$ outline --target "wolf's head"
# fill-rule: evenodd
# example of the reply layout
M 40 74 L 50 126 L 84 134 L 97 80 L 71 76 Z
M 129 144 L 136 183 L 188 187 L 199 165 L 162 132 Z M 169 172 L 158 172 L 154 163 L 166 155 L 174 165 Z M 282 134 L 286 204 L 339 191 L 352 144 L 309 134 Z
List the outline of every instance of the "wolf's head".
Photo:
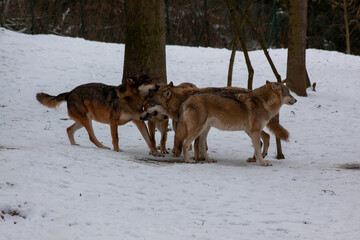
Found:
M 163 107 L 159 105 L 154 105 L 156 106 L 153 106 L 144 111 L 140 116 L 140 119 L 143 120 L 160 120 L 158 121 L 166 120 L 169 118 L 167 114 L 166 116 L 166 111 Z
M 158 86 L 148 75 L 142 74 L 138 74 L 131 77 L 129 77 L 125 78 L 124 83 L 121 85 L 124 85 L 126 89 L 134 93 L 137 92 L 143 98 L 148 95 L 149 91 L 150 90 L 154 90 L 158 88 Z
M 137 74 L 139 75 L 135 75 L 132 77 L 128 77 L 124 79 L 123 83 L 116 88 L 117 97 L 122 100 L 130 104 L 133 110 L 140 111 L 142 111 L 142 108 L 143 100 L 151 89 L 155 90 L 159 87 L 151 80 L 151 78 L 146 75 L 142 74 Z
M 267 81 L 266 83 L 271 85 L 271 89 L 278 94 L 281 100 L 282 104 L 292 105 L 296 103 L 297 101 L 290 93 L 289 89 L 283 84 L 281 83 L 275 82 L 271 82 Z
M 145 109 L 147 109 L 156 105 L 159 105 L 166 106 L 167 101 L 171 98 L 172 92 L 172 88 L 174 87 L 172 82 L 171 81 L 169 85 L 161 86 L 160 86 L 156 89 L 150 89 L 147 95 L 144 100 L 143 104 Z

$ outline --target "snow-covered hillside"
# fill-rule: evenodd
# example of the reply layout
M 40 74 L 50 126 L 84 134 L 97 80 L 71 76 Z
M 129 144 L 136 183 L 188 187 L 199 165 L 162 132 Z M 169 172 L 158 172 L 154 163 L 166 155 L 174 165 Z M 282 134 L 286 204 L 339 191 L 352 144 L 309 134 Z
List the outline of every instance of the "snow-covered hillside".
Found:
M 297 97 L 298 102 L 292 106 L 284 106 L 280 111 L 281 123 L 290 131 L 291 140 L 282 144 L 286 160 L 275 160 L 276 148 L 273 135 L 267 158 L 274 166 L 264 167 L 245 161 L 254 152 L 249 138 L 244 132 L 224 132 L 212 129 L 208 137 L 209 155 L 219 161 L 213 164 L 197 164 L 167 163 L 161 158 L 151 157 L 152 161 L 143 160 L 149 158 L 147 146 L 134 124 L 119 126 L 119 133 L 121 153 L 96 148 L 89 140 L 85 129 L 78 130 L 75 137 L 80 146 L 70 146 L 65 129 L 74 122 L 67 120 L 66 103 L 55 110 L 49 109 L 36 102 L 35 94 L 42 91 L 54 95 L 70 90 L 83 83 L 98 82 L 118 86 L 122 76 L 124 46 L 49 35 L 24 35 L 0 28 L 0 239 L 148 239 L 167 240 L 204 239 L 357 239 L 360 235 L 360 171 L 345 168 L 351 164 L 360 164 L 360 107 L 358 103 L 360 86 L 360 57 L 312 49 L 307 50 L 307 67 L 311 81 L 317 83 L 316 93 L 309 90 L 307 98 Z M 196 48 L 167 46 L 167 66 L 168 80 L 175 83 L 192 82 L 200 87 L 225 85 L 230 51 L 222 49 Z M 253 51 L 250 55 L 255 71 L 254 86 L 262 86 L 266 80 L 275 80 L 270 68 L 261 51 Z M 234 85 L 246 87 L 247 71 L 242 55 L 238 52 L 234 72 Z M 285 77 L 287 50 L 269 50 L 273 60 L 281 75 Z M 111 147 L 110 126 L 94 122 L 95 135 L 105 145 Z M 167 146 L 172 147 L 174 134 L 170 131 Z M 174 159 L 170 154 L 166 159 Z

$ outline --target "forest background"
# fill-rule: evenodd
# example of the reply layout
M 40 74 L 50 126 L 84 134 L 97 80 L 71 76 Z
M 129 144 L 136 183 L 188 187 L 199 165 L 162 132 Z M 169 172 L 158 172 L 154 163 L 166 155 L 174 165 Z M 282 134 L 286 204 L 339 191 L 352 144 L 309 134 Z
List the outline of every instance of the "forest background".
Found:
M 0 0 L 0 25 L 8 29 L 30 34 L 54 34 L 63 36 L 80 37 L 90 40 L 119 43 L 125 43 L 125 16 L 126 0 L 107 1 L 87 0 Z M 165 0 L 166 45 L 198 46 L 231 49 L 236 32 L 232 19 L 224 0 Z M 307 48 L 313 48 L 346 52 L 346 18 L 349 28 L 351 54 L 360 55 L 360 0 L 309 0 L 307 12 Z M 267 47 L 276 48 L 286 48 L 288 40 L 288 24 L 287 1 L 271 0 L 256 0 L 248 15 L 255 25 L 258 31 L 266 41 Z M 250 28 L 246 26 L 243 31 L 249 51 L 261 48 Z M 246 0 L 235 0 L 241 8 L 245 9 L 247 4 Z M 237 47 L 241 50 L 241 46 Z

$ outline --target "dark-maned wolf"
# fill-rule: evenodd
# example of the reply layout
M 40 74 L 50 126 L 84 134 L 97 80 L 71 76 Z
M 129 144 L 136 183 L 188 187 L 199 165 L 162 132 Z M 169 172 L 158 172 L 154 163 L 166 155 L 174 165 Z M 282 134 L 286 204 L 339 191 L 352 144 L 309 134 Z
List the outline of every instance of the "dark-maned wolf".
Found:
M 205 157 L 205 161 L 213 162 L 214 160 L 209 158 L 205 149 L 205 141 L 208 133 L 211 127 L 215 127 L 221 130 L 234 131 L 244 130 L 250 137 L 254 148 L 254 156 L 261 166 L 271 166 L 270 162 L 264 160 L 261 151 L 260 138 L 262 130 L 269 122 L 273 117 L 279 113 L 280 107 L 284 104 L 292 105 L 297 101 L 290 93 L 287 87 L 280 83 L 273 83 L 267 82 L 267 84 L 247 94 L 236 94 L 234 99 L 218 94 L 196 94 L 189 97 L 181 106 L 179 115 L 180 116 L 176 133 L 177 143 L 183 143 L 183 153 L 185 162 L 192 163 L 196 162 L 188 157 L 188 149 L 189 145 L 195 138 L 200 137 L 200 154 Z
M 106 124 L 110 124 L 113 147 L 114 151 L 122 151 L 118 145 L 118 125 L 122 125 L 132 121 L 138 128 L 150 149 L 150 153 L 159 157 L 160 154 L 150 140 L 148 131 L 144 122 L 140 120 L 140 116 L 143 111 L 142 103 L 145 97 L 148 93 L 150 89 L 154 90 L 159 87 L 147 76 L 142 73 L 130 78 L 126 78 L 124 83 L 118 86 L 111 86 L 100 83 L 92 83 L 81 85 L 69 92 L 62 93 L 56 96 L 52 96 L 45 93 L 39 93 L 35 96 L 39 102 L 47 107 L 54 108 L 64 101 L 67 101 L 68 116 L 76 122 L 66 129 L 71 145 L 77 145 L 74 139 L 74 133 L 80 128 L 85 127 L 88 133 L 91 143 L 92 141 L 98 148 L 110 149 L 100 143 L 95 136 L 92 125 L 93 120 Z
M 208 93 L 220 95 L 229 98 L 235 98 L 235 94 L 247 94 L 251 92 L 251 90 L 241 88 L 233 87 L 215 88 L 211 87 L 207 88 L 183 88 L 175 87 L 171 81 L 170 84 L 166 86 L 161 86 L 157 91 L 150 90 L 149 95 L 144 99 L 145 110 L 147 110 L 147 117 L 151 116 L 155 112 L 167 115 L 173 119 L 174 132 L 176 129 L 176 124 L 179 119 L 179 112 L 182 103 L 191 96 L 195 94 L 201 94 Z M 289 135 L 288 131 L 275 121 L 271 120 L 267 125 L 274 134 L 281 139 L 287 140 Z M 263 158 L 267 155 L 270 137 L 265 131 L 261 131 L 261 136 L 264 145 L 263 150 Z M 180 156 L 181 152 L 181 145 L 177 144 L 175 139 L 174 143 L 175 145 L 173 152 L 175 156 Z M 198 142 L 196 139 L 194 148 L 195 152 L 195 160 L 204 159 L 204 157 L 198 154 Z M 249 161 L 255 161 L 255 158 L 249 158 Z

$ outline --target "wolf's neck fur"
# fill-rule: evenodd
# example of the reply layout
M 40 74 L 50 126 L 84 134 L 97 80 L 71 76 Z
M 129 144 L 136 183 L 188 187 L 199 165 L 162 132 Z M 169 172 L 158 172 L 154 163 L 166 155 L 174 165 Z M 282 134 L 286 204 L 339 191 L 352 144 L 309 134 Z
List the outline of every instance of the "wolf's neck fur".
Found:
M 176 120 L 178 120 L 179 116 L 178 116 L 181 104 L 189 97 L 195 93 L 196 93 L 198 89 L 192 88 L 187 89 L 173 88 L 171 92 L 171 95 L 166 107 L 168 110 L 169 115 L 171 115 L 170 117 Z
M 263 104 L 264 108 L 271 114 L 271 118 L 275 116 L 279 111 L 282 104 L 281 96 L 276 92 L 272 89 L 271 84 L 267 84 L 263 86 L 254 90 L 249 94 L 256 98 L 260 99 Z

